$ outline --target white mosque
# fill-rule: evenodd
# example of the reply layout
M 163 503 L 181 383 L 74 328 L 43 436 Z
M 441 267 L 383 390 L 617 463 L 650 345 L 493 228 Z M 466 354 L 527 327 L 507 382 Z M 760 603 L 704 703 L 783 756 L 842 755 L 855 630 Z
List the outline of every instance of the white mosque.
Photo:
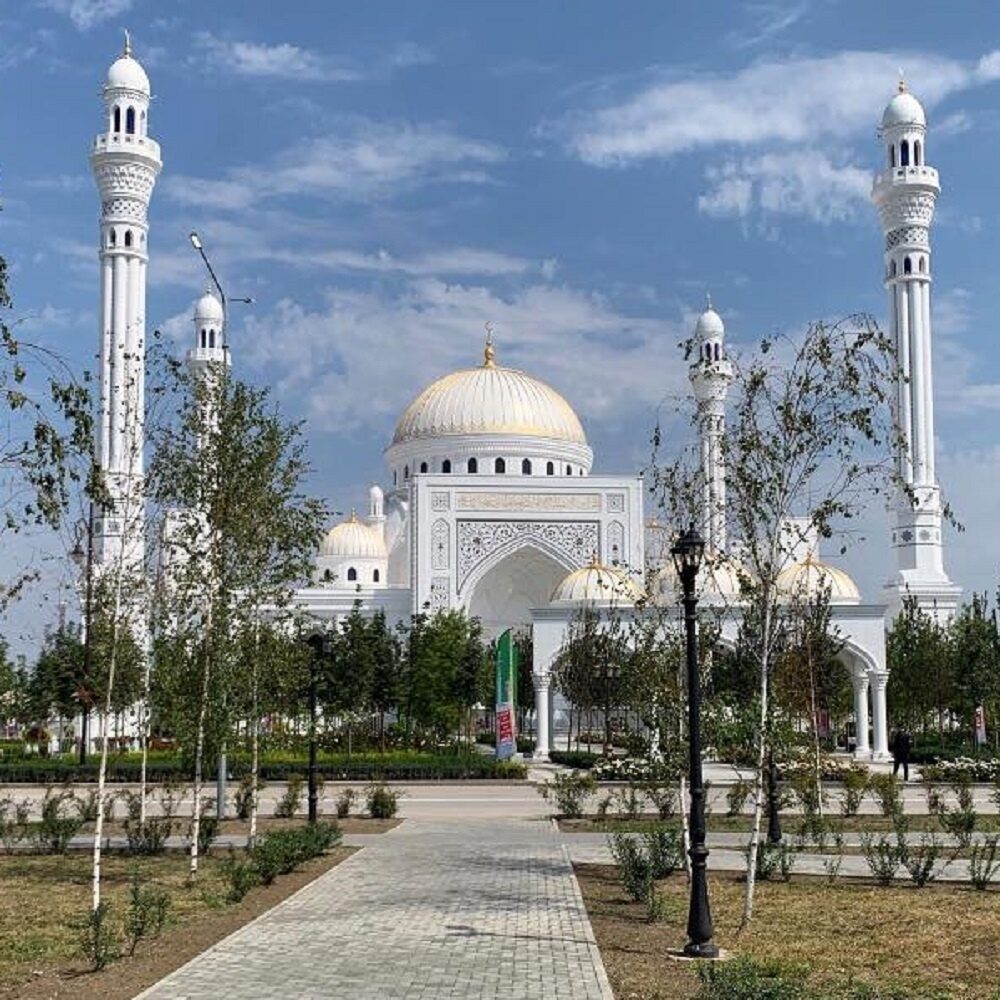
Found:
M 536 376 L 506 366 L 490 334 L 481 363 L 442 376 L 421 391 L 402 412 L 386 450 L 387 482 L 369 489 L 366 509 L 331 528 L 321 542 L 311 582 L 293 595 L 297 608 L 318 620 L 340 620 L 358 603 L 366 614 L 381 608 L 392 623 L 417 613 L 459 608 L 480 619 L 488 636 L 519 624 L 533 627 L 538 757 L 548 753 L 553 709 L 548 673 L 574 615 L 583 604 L 631 606 L 640 598 L 651 569 L 659 572 L 654 600 L 674 601 L 671 571 L 655 551 L 643 507 L 644 484 L 640 476 L 592 474 L 593 455 L 577 415 L 564 396 Z M 907 444 L 901 472 L 916 498 L 899 497 L 892 512 L 897 569 L 880 603 L 865 603 L 848 574 L 821 561 L 816 538 L 793 532 L 781 585 L 790 591 L 830 586 L 835 625 L 845 643 L 841 657 L 852 678 L 857 719 L 871 720 L 872 741 L 866 724 L 857 726 L 857 755 L 887 757 L 885 623 L 908 593 L 942 616 L 955 609 L 960 591 L 948 578 L 943 567 L 940 493 L 934 470 L 929 231 L 939 187 L 937 172 L 926 164 L 926 118 L 920 103 L 901 86 L 882 116 L 885 164 L 871 192 L 885 232 L 885 278 L 891 327 L 903 372 L 897 411 Z M 110 69 L 105 89 L 106 131 L 95 141 L 94 168 L 102 196 L 101 463 L 115 471 L 116 456 L 133 453 L 119 440 L 134 432 L 117 398 L 122 353 L 142 352 L 148 202 L 160 166 L 159 149 L 147 134 L 150 82 L 127 46 Z M 703 527 L 709 552 L 728 553 L 722 456 L 726 399 L 732 376 L 722 319 L 709 303 L 694 328 L 698 355 L 689 373 L 698 407 L 706 510 Z M 224 310 L 212 293 L 206 293 L 195 306 L 192 365 L 229 360 L 223 349 Z M 720 606 L 724 642 L 734 642 L 740 618 L 736 575 L 720 561 L 704 574 L 702 599 Z M 114 524 L 103 526 L 102 548 L 114 538 Z M 142 361 L 135 372 L 141 400 Z

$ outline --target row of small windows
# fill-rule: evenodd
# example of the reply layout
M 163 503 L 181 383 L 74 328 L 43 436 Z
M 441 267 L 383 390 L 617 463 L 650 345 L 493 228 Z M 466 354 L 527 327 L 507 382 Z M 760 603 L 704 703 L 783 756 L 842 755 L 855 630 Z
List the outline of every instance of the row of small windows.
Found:
M 131 229 L 125 229 L 122 239 L 122 245 L 127 248 L 144 243 L 144 234 L 139 233 L 137 242 L 134 237 Z M 108 246 L 113 248 L 118 245 L 118 238 L 116 229 L 110 228 L 108 235 Z
M 897 160 L 900 167 L 911 166 L 911 147 L 909 141 L 904 139 L 900 143 L 897 150 L 896 144 L 888 147 L 889 167 L 897 167 Z M 920 140 L 914 140 L 912 146 L 912 165 L 919 166 L 923 164 L 923 150 Z
M 358 582 L 358 570 L 354 567 L 349 567 L 347 571 L 347 578 L 348 582 Z M 377 568 L 373 570 L 372 579 L 374 583 L 380 582 L 380 572 Z
M 713 360 L 717 361 L 721 359 L 721 345 L 717 343 L 715 344 L 705 343 L 703 350 L 703 356 L 704 360 L 712 361 Z
M 913 274 L 913 260 L 909 255 L 903 259 L 903 275 Z M 923 274 L 927 273 L 927 258 L 923 256 L 917 257 L 917 272 Z M 890 262 L 890 277 L 897 277 L 897 262 L 894 260 Z
M 136 110 L 133 106 L 128 106 L 125 110 L 124 119 L 125 129 L 125 134 L 132 135 L 136 134 L 137 117 Z M 113 110 L 112 115 L 112 131 L 115 133 L 121 133 L 122 129 L 122 106 L 116 105 Z M 140 134 L 144 134 L 145 119 L 146 117 L 145 111 L 140 111 L 138 119 L 140 126 Z
M 507 460 L 501 456 L 494 459 L 493 468 L 494 474 L 502 475 L 507 473 Z M 534 465 L 531 459 L 525 458 L 521 460 L 521 475 L 534 475 Z M 479 474 L 479 463 L 477 457 L 472 457 L 466 462 L 466 474 Z M 449 459 L 443 459 L 440 470 L 441 474 L 451 474 L 453 470 L 453 462 Z M 552 476 L 557 474 L 556 462 L 548 461 L 545 468 L 545 475 Z M 419 464 L 419 473 L 425 474 L 430 471 L 428 462 L 424 461 Z M 403 470 L 403 481 L 410 480 L 410 468 L 407 464 Z M 565 475 L 570 476 L 574 474 L 573 465 L 565 464 Z M 394 485 L 398 485 L 398 474 L 394 470 L 393 477 Z M 583 467 L 577 467 L 576 474 L 582 476 L 584 472 Z
M 202 328 L 200 332 L 200 348 L 216 348 L 216 330 L 213 328 Z

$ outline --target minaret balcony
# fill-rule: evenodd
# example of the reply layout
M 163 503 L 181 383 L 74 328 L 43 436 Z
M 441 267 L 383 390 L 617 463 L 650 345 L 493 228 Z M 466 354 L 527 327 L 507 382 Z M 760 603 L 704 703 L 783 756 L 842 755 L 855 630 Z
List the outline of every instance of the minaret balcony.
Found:
M 94 154 L 105 152 L 133 152 L 140 153 L 156 161 L 160 161 L 160 145 L 150 137 L 133 134 L 112 132 L 99 134 L 94 140 L 93 149 Z
M 935 168 L 924 165 L 888 168 L 877 175 L 873 187 L 873 195 L 876 197 L 898 187 L 916 185 L 932 189 L 936 192 L 940 191 L 939 175 Z

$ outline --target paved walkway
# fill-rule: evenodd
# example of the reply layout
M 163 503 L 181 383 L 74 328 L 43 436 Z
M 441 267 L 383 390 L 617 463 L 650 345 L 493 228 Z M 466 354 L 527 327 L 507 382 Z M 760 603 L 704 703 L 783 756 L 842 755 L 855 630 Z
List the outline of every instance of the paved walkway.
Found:
M 411 819 L 395 830 L 371 839 L 364 849 L 141 995 L 145 998 L 181 1000 L 238 996 L 243 1000 L 283 997 L 364 1000 L 475 998 L 503 1000 L 611 1000 L 612 995 L 563 841 L 546 820 L 469 820 L 461 822 Z

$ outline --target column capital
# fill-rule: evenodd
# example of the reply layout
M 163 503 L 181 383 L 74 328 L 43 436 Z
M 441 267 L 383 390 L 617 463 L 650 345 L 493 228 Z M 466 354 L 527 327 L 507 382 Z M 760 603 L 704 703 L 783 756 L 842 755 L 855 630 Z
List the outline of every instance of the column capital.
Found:
M 872 670 L 868 676 L 870 679 L 873 689 L 877 691 L 885 691 L 889 677 L 888 671 L 876 671 Z
M 550 687 L 551 682 L 551 678 L 550 674 L 533 672 L 532 676 L 534 685 L 537 690 L 543 690 L 547 691 Z

